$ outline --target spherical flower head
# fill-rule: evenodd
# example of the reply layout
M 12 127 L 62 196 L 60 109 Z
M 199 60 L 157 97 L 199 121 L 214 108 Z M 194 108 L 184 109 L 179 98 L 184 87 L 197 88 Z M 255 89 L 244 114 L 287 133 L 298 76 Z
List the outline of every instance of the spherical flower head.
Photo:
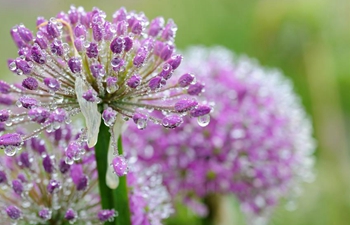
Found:
M 45 134 L 45 140 L 38 137 L 25 142 L 23 152 L 13 157 L 0 156 L 0 209 L 4 209 L 5 214 L 0 214 L 5 224 L 15 222 L 19 225 L 29 224 L 31 220 L 42 224 L 58 224 L 67 222 L 71 224 L 98 224 L 106 222 L 112 222 L 119 213 L 112 209 L 100 209 L 100 198 L 98 194 L 98 181 L 94 151 L 87 146 L 85 133 L 76 131 L 67 124 L 53 132 Z M 152 224 L 159 224 L 173 213 L 173 209 L 170 194 L 162 183 L 161 167 L 155 165 L 149 166 L 133 157 L 129 156 L 125 158 L 121 156 L 116 156 L 113 162 L 123 164 L 115 172 L 120 172 L 119 176 L 125 175 L 126 164 L 130 166 L 130 171 L 127 175 L 128 194 L 132 225 Z M 70 151 L 85 151 L 73 156 L 79 158 L 75 164 L 66 158 Z
M 86 139 L 83 132 L 77 132 L 68 125 L 65 125 L 51 133 L 45 133 L 45 137 L 41 138 L 37 137 L 27 141 L 23 145 L 23 152 L 13 157 L 4 156 L 0 156 L 0 210 L 7 214 L 0 214 L 2 224 L 16 224 L 20 225 L 30 224 L 34 221 L 39 224 L 61 224 L 69 222 L 71 224 L 97 224 L 107 221 L 113 221 L 116 214 L 113 210 L 107 210 L 109 214 L 100 208 L 100 198 L 98 194 L 96 165 L 94 151 L 87 147 Z M 79 158 L 76 163 L 72 164 L 72 161 L 67 160 L 66 154 L 73 142 L 80 153 L 74 156 Z
M 24 78 L 20 85 L 10 85 L 0 80 L 0 104 L 8 106 L 16 104 L 19 109 L 14 109 L 0 120 L 6 120 L 7 125 L 13 127 L 31 123 L 38 124 L 39 128 L 31 132 L 20 135 L 24 142 L 44 131 L 53 132 L 65 124 L 71 123 L 73 116 L 80 114 L 84 115 L 87 132 L 88 147 L 93 147 L 97 141 L 98 129 L 102 118 L 108 127 L 119 126 L 115 117 L 119 116 L 126 121 L 132 118 L 137 128 L 144 129 L 149 122 L 162 125 L 168 128 L 176 128 L 182 124 L 184 116 L 195 117 L 191 112 L 199 105 L 194 97 L 200 95 L 204 89 L 204 83 L 194 82 L 194 74 L 189 78 L 182 78 L 180 83 L 176 77 L 182 75 L 175 72 L 181 63 L 183 58 L 181 54 L 177 54 L 174 42 L 177 27 L 171 19 L 165 24 L 164 19 L 159 17 L 150 22 L 143 13 L 127 12 L 125 8 L 121 8 L 114 13 L 112 20 L 107 20 L 106 13 L 96 7 L 87 13 L 82 7 L 76 8 L 72 6 L 68 13 L 63 12 L 47 20 L 39 16 L 36 24 L 37 29 L 34 33 L 22 25 L 16 25 L 11 30 L 11 36 L 18 48 L 19 57 L 8 61 L 8 68 L 14 73 Z M 17 151 L 19 142 L 1 142 L 7 144 L 1 146 L 9 149 L 10 154 Z M 179 108 L 179 102 L 190 98 L 191 104 L 184 108 Z M 148 118 L 144 120 L 133 119 L 136 117 Z M 105 110 L 111 113 L 105 118 Z M 1 136 L 0 140 L 4 140 L 8 136 Z
M 313 177 L 312 169 L 313 161 L 314 142 L 312 138 L 312 128 L 298 97 L 294 93 L 290 81 L 283 77 L 279 71 L 264 69 L 251 59 L 244 57 L 235 58 L 229 51 L 219 47 L 209 49 L 198 47 L 189 50 L 185 56 L 188 60 L 181 68 L 179 72 L 190 70 L 202 75 L 203 82 L 211 85 L 206 87 L 206 93 L 209 101 L 215 102 L 215 110 L 212 114 L 210 124 L 203 129 L 191 122 L 172 132 L 149 125 L 147 135 L 132 127 L 128 127 L 128 135 L 123 137 L 125 148 L 136 152 L 140 160 L 149 165 L 160 164 L 162 168 L 165 183 L 173 197 L 181 196 L 184 203 L 194 207 L 198 214 L 204 214 L 203 206 L 199 200 L 214 193 L 229 194 L 235 194 L 241 204 L 241 208 L 246 215 L 249 224 L 254 224 L 258 221 L 266 221 L 274 207 L 282 197 L 292 197 L 296 195 L 302 181 L 311 181 Z M 206 123 L 205 113 L 210 110 L 210 104 L 193 107 L 191 100 L 180 101 L 176 106 L 178 112 L 188 108 L 194 117 L 198 116 L 198 122 Z M 178 79 L 181 86 L 191 86 L 192 78 L 190 74 L 185 74 Z M 190 89 L 195 92 L 200 85 Z
M 147 165 L 140 161 L 137 161 L 136 157 L 129 157 L 130 171 L 127 176 L 127 182 L 129 189 L 129 204 L 131 215 L 131 225 L 158 224 L 163 224 L 162 221 L 170 216 L 174 211 L 170 194 L 167 189 L 162 183 L 162 179 L 161 168 L 157 165 Z

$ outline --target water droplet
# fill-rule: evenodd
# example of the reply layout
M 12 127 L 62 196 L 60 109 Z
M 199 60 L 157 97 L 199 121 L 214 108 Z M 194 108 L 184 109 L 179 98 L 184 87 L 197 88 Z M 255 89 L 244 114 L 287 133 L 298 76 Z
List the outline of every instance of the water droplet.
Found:
M 17 69 L 16 71 L 17 75 L 23 75 L 23 71 L 21 69 Z
M 67 52 L 65 53 L 69 52 L 70 49 L 68 43 L 63 43 L 62 45 L 64 52 Z
M 117 156 L 113 159 L 112 164 L 112 166 L 114 170 L 114 171 L 118 176 L 122 176 L 127 174 L 128 172 L 128 166 L 125 158 L 123 157 L 125 156 Z
M 113 93 L 119 89 L 119 86 L 117 85 L 111 85 L 113 86 L 108 86 L 107 89 L 108 94 L 109 93 Z
M 73 158 L 74 161 L 77 161 L 81 159 L 81 155 L 80 152 L 76 152 L 78 153 L 74 155 Z
M 15 71 L 17 67 L 15 62 L 13 62 L 9 64 L 9 68 L 11 71 Z
M 53 129 L 56 130 L 60 128 L 61 126 L 62 125 L 58 122 L 54 122 L 53 125 Z
M 47 127 L 46 132 L 51 133 L 53 132 L 53 130 L 52 126 L 48 126 L 48 129 Z
M 202 127 L 204 127 L 208 125 L 210 121 L 210 115 L 206 114 L 208 115 L 204 115 L 197 118 L 198 125 Z
M 70 124 L 72 121 L 72 120 L 69 116 L 65 121 L 66 124 Z
M 14 156 L 17 152 L 19 149 L 18 147 L 14 146 L 5 146 L 4 153 L 8 156 Z
M 84 43 L 84 47 L 87 48 L 90 46 L 90 42 L 89 41 L 85 41 Z
M 51 23 L 56 24 L 57 24 L 57 19 L 53 17 L 51 17 L 50 20 Z
M 170 64 L 166 63 L 165 65 L 164 63 L 163 69 L 164 71 L 168 71 L 170 68 Z
M 60 29 L 62 29 L 63 25 L 61 22 L 58 22 L 57 24 L 57 28 Z
M 66 164 L 71 165 L 74 163 L 74 159 L 67 157 L 65 159 Z
M 138 119 L 137 124 L 137 128 L 141 130 L 145 129 L 147 126 L 147 119 L 140 119 L 142 118 Z
M 194 84 L 197 83 L 197 80 L 195 76 L 193 74 L 194 79 L 193 80 L 190 84 Z

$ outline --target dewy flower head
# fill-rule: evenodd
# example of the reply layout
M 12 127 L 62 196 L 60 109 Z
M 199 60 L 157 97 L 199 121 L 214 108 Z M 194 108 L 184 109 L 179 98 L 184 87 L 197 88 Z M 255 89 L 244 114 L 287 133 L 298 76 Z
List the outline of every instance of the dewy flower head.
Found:
M 163 220 L 169 217 L 174 211 L 171 197 L 167 189 L 163 184 L 161 169 L 158 165 L 148 165 L 136 159 L 136 157 L 130 157 L 129 162 L 131 169 L 127 176 L 127 182 L 129 189 L 129 204 L 131 215 L 131 225 L 146 225 L 150 224 L 161 225 Z
M 67 222 L 71 224 L 102 224 L 107 221 L 112 221 L 118 213 L 113 209 L 100 210 L 100 199 L 97 188 L 98 181 L 96 167 L 95 157 L 93 149 L 87 147 L 86 142 L 80 140 L 82 134 L 78 134 L 67 125 L 51 133 L 45 133 L 47 142 L 42 139 L 34 138 L 24 143 L 25 151 L 14 157 L 0 156 L 0 219 L 7 224 L 61 224 Z M 170 195 L 166 188 L 163 184 L 159 166 L 155 165 L 149 166 L 140 161 L 135 157 L 129 157 L 130 172 L 127 176 L 128 194 L 132 225 L 159 224 L 173 212 Z M 65 162 L 65 151 L 77 148 L 83 149 L 75 156 L 78 161 L 71 166 Z
M 65 123 L 70 123 L 73 116 L 81 112 L 85 116 L 89 148 L 97 143 L 98 128 L 102 117 L 105 124 L 110 127 L 115 126 L 118 116 L 125 120 L 132 119 L 139 129 L 145 129 L 149 121 L 170 128 L 178 127 L 183 121 L 183 116 L 199 117 L 207 121 L 210 110 L 195 113 L 204 106 L 198 103 L 194 97 L 201 94 L 204 90 L 204 84 L 195 81 L 193 74 L 186 73 L 177 79 L 172 75 L 179 66 L 183 57 L 176 52 L 174 41 L 177 28 L 175 24 L 170 18 L 166 24 L 163 18 L 159 17 L 149 22 L 144 13 L 127 12 L 123 7 L 116 11 L 111 21 L 106 20 L 106 13 L 97 8 L 87 13 L 82 7 L 76 8 L 72 6 L 68 13 L 62 12 L 48 20 L 41 17 L 37 19 L 37 30 L 35 34 L 22 24 L 12 28 L 11 35 L 18 48 L 19 57 L 8 61 L 9 70 L 25 78 L 21 84 L 10 85 L 3 81 L 0 82 L 0 104 L 10 106 L 15 102 L 20 109 L 13 109 L 9 111 L 1 111 L 1 130 L 5 129 L 2 122 L 11 127 L 28 123 L 38 123 L 40 128 L 31 133 L 20 135 L 13 133 L 0 137 L 0 144 L 10 156 L 15 153 L 24 141 L 33 137 L 44 130 L 53 131 L 57 129 Z
M 150 164 L 161 164 L 165 183 L 173 196 L 181 195 L 186 203 L 195 207 L 198 213 L 205 213 L 205 209 L 194 201 L 214 193 L 226 194 L 231 193 L 235 194 L 241 203 L 242 209 L 246 214 L 250 224 L 263 224 L 273 208 L 282 197 L 287 196 L 292 197 L 298 193 L 301 181 L 308 181 L 313 179 L 312 167 L 313 161 L 314 142 L 312 138 L 312 127 L 301 105 L 299 98 L 293 93 L 291 82 L 286 79 L 277 70 L 265 70 L 248 58 L 242 57 L 233 61 L 232 53 L 220 47 L 208 49 L 196 47 L 190 50 L 186 56 L 188 60 L 186 64 L 182 65 L 184 70 L 191 69 L 203 75 L 203 80 L 211 85 L 207 87 L 208 99 L 215 102 L 215 110 L 212 114 L 211 122 L 206 128 L 202 129 L 192 123 L 187 124 L 173 132 L 166 131 L 153 126 L 149 128 L 147 135 L 141 135 L 142 131 L 130 127 L 124 141 L 125 149 L 133 149 L 139 154 L 139 158 Z M 179 109 L 191 107 L 192 102 L 177 105 Z M 198 108 L 193 113 L 201 114 L 205 107 Z M 191 77 L 181 79 L 181 84 L 185 84 Z
M 97 176 L 94 152 L 92 149 L 87 148 L 86 141 L 80 141 L 81 135 L 77 135 L 68 125 L 66 125 L 49 134 L 47 132 L 45 139 L 35 138 L 25 142 L 23 147 L 27 150 L 13 157 L 0 156 L 0 218 L 3 224 L 60 224 L 68 222 L 72 224 L 101 224 L 106 221 L 112 221 L 116 215 L 115 210 L 101 210 L 99 205 L 100 199 L 97 188 Z M 73 143 L 75 143 L 75 147 L 80 149 L 80 155 L 76 154 L 77 163 L 70 165 L 65 162 L 65 150 Z

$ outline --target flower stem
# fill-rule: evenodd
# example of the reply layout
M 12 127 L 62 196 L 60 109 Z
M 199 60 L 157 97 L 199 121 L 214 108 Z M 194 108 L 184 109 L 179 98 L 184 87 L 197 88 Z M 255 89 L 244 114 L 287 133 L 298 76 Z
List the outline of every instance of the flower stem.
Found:
M 116 225 L 131 225 L 131 217 L 129 203 L 128 195 L 127 178 L 126 176 L 121 176 L 123 177 L 119 177 L 119 184 L 117 188 L 113 191 L 114 207 L 118 212 L 118 216 L 116 218 Z M 119 155 L 123 155 L 122 139 L 120 135 L 118 141 L 118 151 Z
M 204 198 L 204 203 L 207 207 L 209 212 L 207 216 L 203 218 L 201 218 L 201 225 L 214 225 L 215 223 L 215 217 L 219 215 L 217 215 L 218 205 L 218 199 L 216 195 L 214 194 L 210 194 Z
M 118 215 L 113 222 L 106 222 L 105 225 L 131 225 L 131 221 L 128 197 L 128 193 L 126 176 L 119 177 L 119 183 L 118 187 L 114 190 L 110 189 L 106 184 L 106 175 L 108 164 L 108 152 L 110 141 L 111 136 L 108 127 L 103 123 L 101 123 L 98 136 L 98 140 L 95 149 L 95 154 L 97 166 L 99 183 L 99 187 L 102 207 L 104 209 L 113 209 L 113 208 L 117 211 Z M 118 152 L 121 156 L 123 153 L 121 135 L 118 139 Z
M 103 123 L 101 123 L 99 130 L 98 139 L 97 143 L 95 147 L 95 154 L 97 166 L 98 173 L 99 187 L 101 200 L 101 204 L 103 209 L 112 209 L 114 208 L 113 199 L 113 190 L 109 188 L 106 184 L 106 175 L 108 164 L 108 160 L 107 160 L 110 137 L 109 128 Z M 115 223 L 111 222 L 106 222 L 105 225 L 112 225 Z
M 200 224 L 203 225 L 214 225 L 213 218 L 211 217 L 202 217 L 204 218 L 200 218 Z

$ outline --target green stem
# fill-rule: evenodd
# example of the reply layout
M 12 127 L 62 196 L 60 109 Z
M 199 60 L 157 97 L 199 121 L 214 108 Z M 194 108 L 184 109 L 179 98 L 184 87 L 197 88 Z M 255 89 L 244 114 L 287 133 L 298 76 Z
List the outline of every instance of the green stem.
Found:
M 129 205 L 128 191 L 127 182 L 127 177 L 125 176 L 121 176 L 123 177 L 119 177 L 119 184 L 117 188 L 113 191 L 114 207 L 118 212 L 118 216 L 116 218 L 116 225 L 131 225 L 131 217 Z M 123 155 L 122 139 L 120 135 L 118 141 L 118 151 L 119 155 Z
M 201 225 L 213 225 L 215 224 L 215 220 L 214 222 L 217 213 L 218 207 L 218 200 L 216 195 L 215 194 L 213 195 L 209 195 L 204 198 L 204 202 L 207 207 L 209 212 L 207 216 L 203 218 L 201 218 Z
M 131 216 L 129 207 L 128 192 L 126 176 L 119 177 L 119 183 L 118 187 L 114 190 L 110 189 L 106 184 L 106 174 L 108 166 L 108 151 L 110 143 L 110 136 L 109 128 L 102 122 L 99 129 L 98 141 L 95 147 L 95 154 L 97 166 L 99 183 L 99 187 L 101 200 L 101 204 L 103 209 L 114 209 L 118 212 L 118 216 L 115 218 L 114 222 L 106 222 L 105 225 L 131 225 Z M 121 135 L 118 139 L 118 152 L 121 156 L 123 153 Z
M 200 224 L 203 225 L 214 225 L 213 218 L 208 216 L 209 217 L 206 217 L 200 218 Z
M 99 129 L 98 140 L 98 141 L 95 147 L 95 154 L 97 166 L 99 183 L 99 187 L 101 200 L 101 204 L 103 209 L 112 209 L 114 208 L 113 199 L 113 190 L 109 188 L 106 184 L 106 175 L 108 164 L 108 151 L 110 139 L 110 135 L 109 128 L 102 122 Z M 115 223 L 111 222 L 106 222 L 105 225 L 112 225 Z

